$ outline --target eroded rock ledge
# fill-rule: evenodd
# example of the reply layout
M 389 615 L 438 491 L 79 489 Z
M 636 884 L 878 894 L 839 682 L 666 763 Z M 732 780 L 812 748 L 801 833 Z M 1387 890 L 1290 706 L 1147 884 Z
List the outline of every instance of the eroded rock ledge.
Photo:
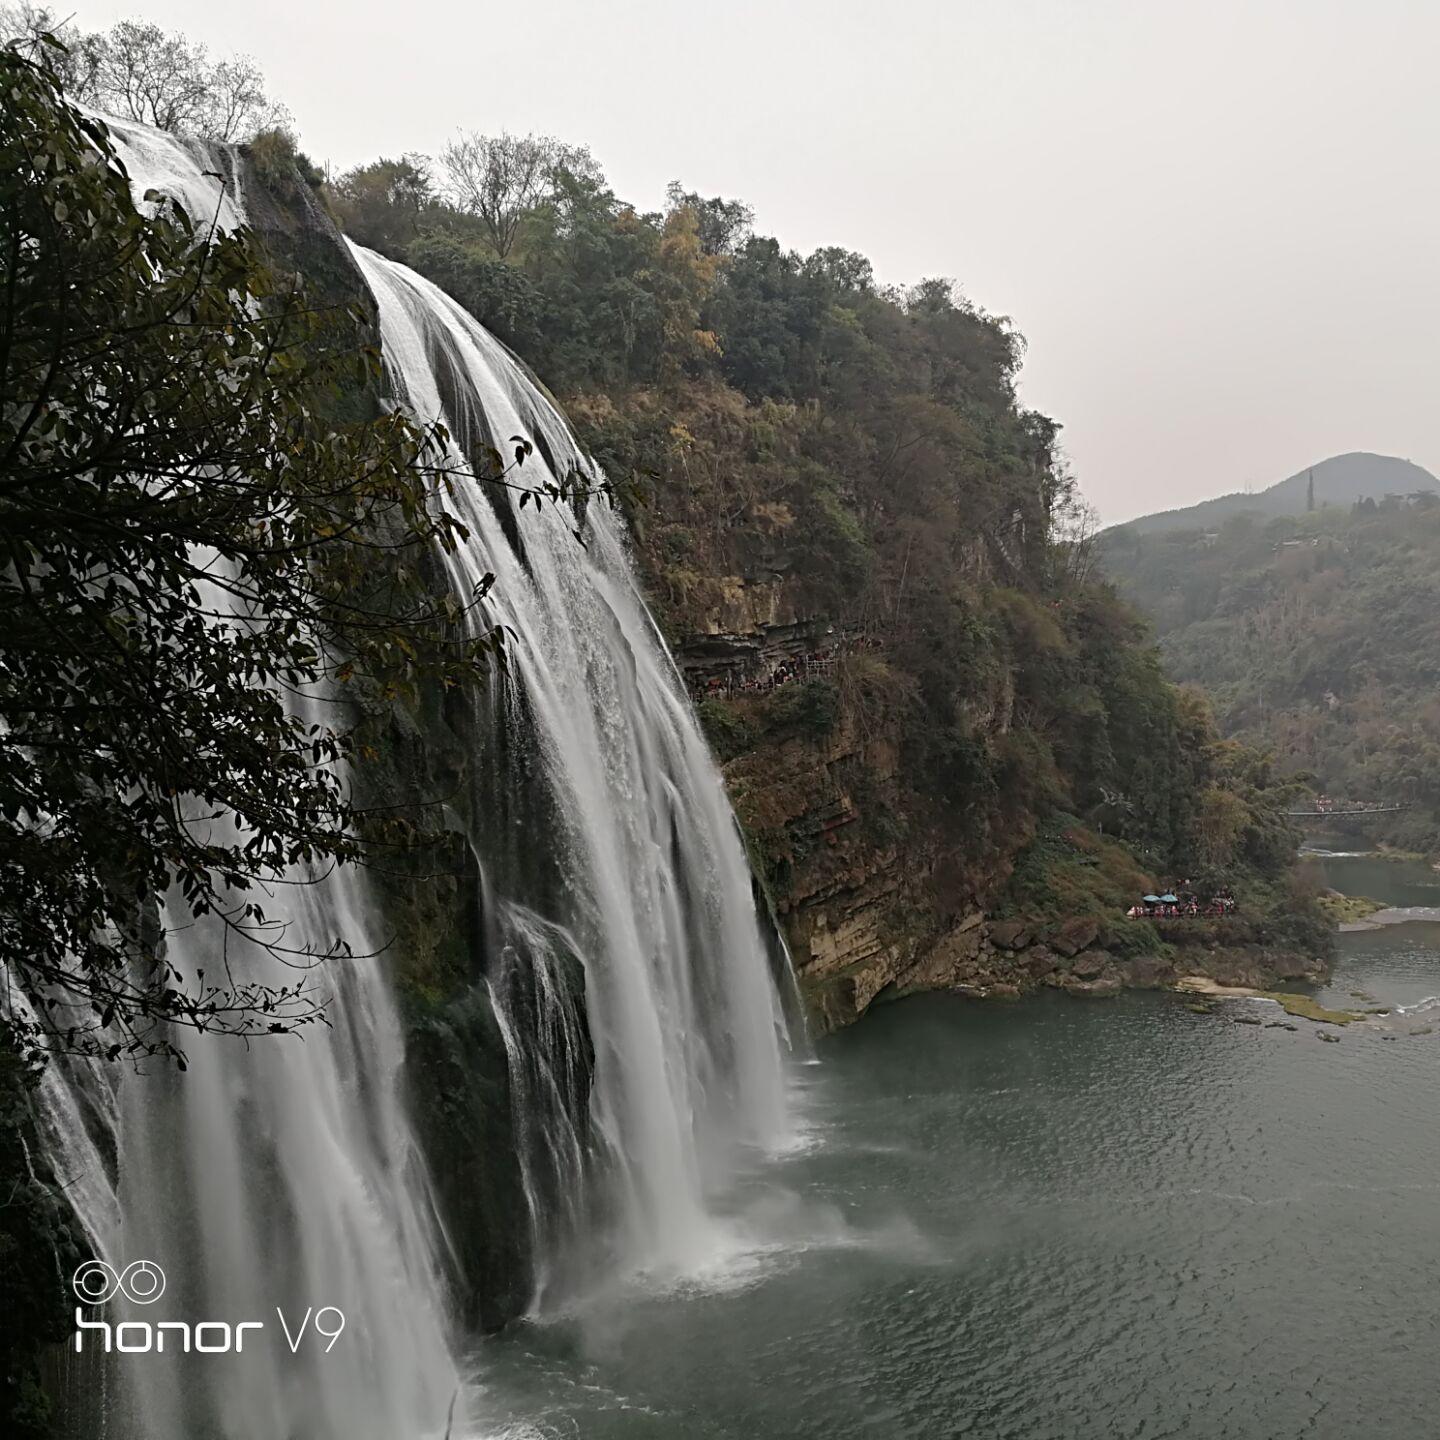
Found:
M 845 942 L 865 935 L 866 922 L 859 914 L 847 919 L 837 935 L 821 925 L 818 932 L 831 942 L 800 967 L 803 989 L 817 1027 L 824 1032 L 852 1023 L 873 1004 L 923 991 L 947 990 L 977 999 L 1012 999 L 1045 986 L 1079 996 L 1107 997 L 1126 989 L 1167 989 L 1185 976 L 1204 975 L 1226 986 L 1266 987 L 1280 981 L 1314 981 L 1324 975 L 1324 961 L 1256 946 L 1172 945 L 1166 953 L 1118 955 L 1097 946 L 1098 922 L 1083 919 L 1044 933 L 1020 921 L 992 921 L 976 910 L 918 956 L 906 955 L 904 946 L 888 946 L 869 935 L 861 946 L 851 949 Z

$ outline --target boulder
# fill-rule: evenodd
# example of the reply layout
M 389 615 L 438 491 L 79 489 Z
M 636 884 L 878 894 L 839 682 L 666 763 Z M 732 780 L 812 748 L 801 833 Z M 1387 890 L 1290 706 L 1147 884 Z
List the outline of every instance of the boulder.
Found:
M 1049 939 L 1051 947 L 1067 958 L 1076 956 L 1093 944 L 1098 935 L 1100 926 L 1099 921 L 1092 917 L 1077 917 L 1063 923 Z
M 1062 984 L 1067 993 L 1078 996 L 1097 998 L 1112 997 L 1119 994 L 1123 988 L 1120 979 L 1113 973 L 1087 982 L 1068 975 L 1063 979 Z
M 1104 971 L 1109 961 L 1109 957 L 1104 951 L 1091 949 L 1084 951 L 1075 957 L 1070 966 L 1070 972 L 1077 980 L 1096 980 Z
M 1026 971 L 1030 977 L 1038 980 L 1053 973 L 1058 967 L 1059 957 L 1045 945 L 1034 945 L 1020 957 Z
M 1031 938 L 1031 928 L 1021 921 L 997 921 L 990 924 L 988 932 L 991 943 L 999 948 L 1013 951 L 1025 949 Z
M 1132 957 L 1119 965 L 1126 984 L 1134 988 L 1155 989 L 1164 987 L 1174 978 L 1175 966 L 1160 955 L 1141 955 Z
M 1266 966 L 1277 979 L 1299 981 L 1311 980 L 1326 973 L 1326 965 L 1324 960 L 1282 950 L 1265 953 Z

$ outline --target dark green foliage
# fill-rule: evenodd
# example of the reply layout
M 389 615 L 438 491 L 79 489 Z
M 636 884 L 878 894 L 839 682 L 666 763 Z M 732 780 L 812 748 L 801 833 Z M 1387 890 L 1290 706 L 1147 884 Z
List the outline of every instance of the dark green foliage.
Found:
M 430 231 L 413 241 L 405 255 L 409 263 L 443 288 L 496 335 L 524 356 L 531 356 L 544 344 L 546 299 L 528 275 L 518 267 L 484 255 L 476 246 L 466 244 L 447 231 Z
M 50 1399 L 40 1383 L 39 1364 L 44 1349 L 66 1338 L 71 1328 L 69 1278 L 82 1258 L 70 1228 L 70 1211 L 51 1173 L 34 1123 L 33 1096 L 39 1078 L 36 1069 L 23 1063 L 9 1045 L 0 1040 L 0 1270 L 5 1275 L 4 1304 L 0 1306 L 0 1429 L 15 1440 L 40 1440 L 53 1435 Z
M 355 241 L 392 258 L 404 258 L 406 247 L 415 240 L 427 209 L 435 203 L 424 157 L 405 155 L 396 160 L 382 159 L 348 172 L 330 188 L 330 201 L 339 221 Z
M 823 739 L 833 729 L 838 717 L 838 695 L 834 685 L 824 679 L 790 683 L 770 693 L 765 699 L 761 708 L 764 723 L 771 731 L 792 732 L 812 740 Z
M 294 201 L 297 186 L 302 184 L 318 191 L 324 183 L 324 175 L 309 158 L 298 150 L 293 136 L 285 130 L 273 129 L 258 133 L 245 147 L 255 171 L 269 190 L 282 202 Z
M 820 343 L 826 312 L 826 298 L 823 286 L 807 281 L 799 256 L 783 251 L 776 240 L 767 237 L 751 237 L 727 271 L 725 285 L 713 305 L 717 333 L 723 337 L 722 370 L 730 384 L 753 398 L 768 396 L 785 399 L 814 392 L 819 382 Z
M 706 736 L 716 755 L 723 763 L 749 750 L 755 741 L 755 730 L 736 706 L 719 699 L 705 699 L 697 703 L 696 712 Z

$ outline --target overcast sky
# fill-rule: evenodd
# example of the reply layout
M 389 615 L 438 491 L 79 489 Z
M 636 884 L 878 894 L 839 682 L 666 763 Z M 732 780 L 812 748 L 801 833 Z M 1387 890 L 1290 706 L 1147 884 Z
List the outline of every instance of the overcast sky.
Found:
M 78 22 L 92 28 L 135 13 L 260 61 L 313 158 L 343 166 L 408 150 L 435 153 L 457 129 L 543 131 L 590 147 L 623 198 L 658 209 L 668 180 L 751 202 L 759 229 L 802 251 L 834 243 L 867 253 L 886 282 L 952 275 L 976 303 L 1012 319 L 1029 340 L 1022 399 L 1055 417 L 1083 488 L 1108 522 L 1281 478 L 1331 453 L 1362 448 L 1408 457 L 1440 473 L 1436 348 L 1440 329 L 1440 2 L 1420 0 L 732 0 L 702 5 L 678 0 L 228 0 L 137 0 L 117 5 L 75 0 Z

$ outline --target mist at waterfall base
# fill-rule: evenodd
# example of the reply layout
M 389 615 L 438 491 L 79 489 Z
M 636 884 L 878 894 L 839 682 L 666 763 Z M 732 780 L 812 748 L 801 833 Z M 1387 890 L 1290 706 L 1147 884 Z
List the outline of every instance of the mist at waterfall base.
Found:
M 497 1417 L 508 1403 L 516 1435 L 594 1440 L 921 1440 L 964 1435 L 983 1440 L 1154 1440 L 1181 1435 L 1213 1440 L 1411 1440 L 1436 1433 L 1440 1402 L 1440 1296 L 1433 1269 L 1440 1182 L 1440 1033 L 1384 1039 L 1385 1031 L 1234 1024 L 1238 1015 L 1285 1020 L 1273 1003 L 1231 1000 L 1200 1016 L 1177 994 L 1129 993 L 1099 1002 L 1048 993 L 1009 1005 L 930 994 L 883 1007 L 817 1047 L 821 1064 L 808 1072 L 815 1145 L 783 1163 L 777 1177 L 794 1197 L 794 1242 L 702 1288 L 625 1292 L 502 1337 L 483 1354 L 487 1402 Z M 1440 922 L 1345 935 L 1322 1004 L 1420 1006 L 1440 991 Z M 1419 865 L 1345 858 L 1326 862 L 1328 884 L 1402 905 L 1440 905 L 1440 876 Z

